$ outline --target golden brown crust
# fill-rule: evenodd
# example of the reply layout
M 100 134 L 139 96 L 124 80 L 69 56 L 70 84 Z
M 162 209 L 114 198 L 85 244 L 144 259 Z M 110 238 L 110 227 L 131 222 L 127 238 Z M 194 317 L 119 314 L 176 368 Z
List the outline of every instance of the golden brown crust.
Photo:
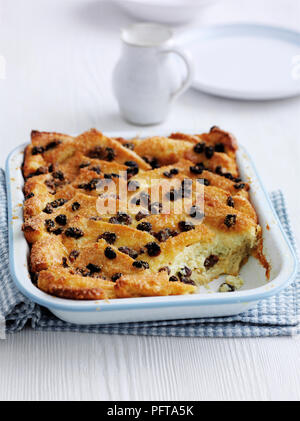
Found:
M 32 272 L 38 276 L 38 287 L 50 294 L 65 298 L 83 300 L 183 294 L 196 292 L 195 282 L 207 281 L 223 273 L 236 274 L 241 264 L 255 247 L 260 236 L 260 229 L 255 211 L 249 200 L 249 185 L 237 178 L 239 174 L 235 157 L 237 146 L 235 138 L 230 134 L 214 126 L 209 133 L 199 135 L 173 134 L 169 137 L 155 137 L 143 139 L 112 139 L 93 128 L 77 137 L 54 133 L 33 131 L 31 135 L 32 143 L 25 149 L 23 171 L 25 179 L 24 192 L 24 234 L 31 247 L 30 264 Z M 158 194 L 159 210 L 151 213 L 147 195 L 154 192 Z M 186 179 L 190 179 L 191 191 L 186 198 L 180 189 Z M 192 213 L 192 209 L 202 204 L 203 217 L 198 221 Z M 113 210 L 99 211 L 100 207 L 110 203 L 110 197 L 116 206 Z M 112 179 L 121 181 L 113 191 L 108 188 Z M 171 187 L 176 194 L 176 199 L 170 199 Z M 204 194 L 199 203 L 199 184 Z M 162 190 L 165 181 L 169 183 L 167 192 Z M 123 205 L 129 205 L 122 217 Z M 123 197 L 124 188 L 128 195 Z M 178 211 L 184 201 L 184 208 Z M 192 228 L 184 228 L 191 223 Z M 131 190 L 130 185 L 137 186 Z
M 193 293 L 195 291 L 196 287 L 192 285 L 181 283 L 183 282 L 170 282 L 167 273 L 164 271 L 157 274 L 147 273 L 142 276 L 138 275 L 124 276 L 117 280 L 115 288 L 116 296 L 119 298 L 127 298 L 149 296 L 155 296 L 178 295 Z
M 39 273 L 38 283 L 38 287 L 45 292 L 59 297 L 77 300 L 95 300 L 115 298 L 114 283 L 112 282 L 97 278 L 84 277 L 77 275 L 70 274 L 69 271 L 61 269 L 54 269 L 50 270 L 44 270 Z

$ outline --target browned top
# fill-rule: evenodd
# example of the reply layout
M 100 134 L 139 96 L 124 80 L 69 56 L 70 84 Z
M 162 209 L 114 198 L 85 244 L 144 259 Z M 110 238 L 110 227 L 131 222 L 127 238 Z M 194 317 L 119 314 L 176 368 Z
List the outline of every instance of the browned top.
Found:
M 192 136 L 176 132 L 168 137 L 155 137 L 143 139 L 111 139 L 94 129 L 75 137 L 54 133 L 32 131 L 31 143 L 25 150 L 23 170 L 25 181 L 24 221 L 23 228 L 25 237 L 31 245 L 30 263 L 32 272 L 38 275 L 38 286 L 48 293 L 62 297 L 78 299 L 93 299 L 193 293 L 196 286 L 178 281 L 170 283 L 167 271 L 161 269 L 186 247 L 194 243 L 210 243 L 218 232 L 232 236 L 246 233 L 257 226 L 257 216 L 249 200 L 249 185 L 238 178 L 239 174 L 235 159 L 236 141 L 232 135 L 215 127 L 208 133 Z M 191 194 L 185 198 L 187 206 L 181 213 L 177 213 L 177 208 L 182 202 L 182 195 L 170 200 L 170 190 L 160 198 L 158 211 L 147 215 L 149 205 L 147 198 L 153 179 L 161 186 L 161 180 L 171 181 L 176 193 L 186 178 L 191 180 Z M 196 224 L 191 211 L 198 197 L 195 192 L 198 178 L 204 186 L 204 218 L 201 224 Z M 113 214 L 98 213 L 99 203 L 106 204 L 111 198 L 116 198 L 116 208 Z M 122 181 L 114 191 L 114 197 L 106 192 L 109 179 Z M 126 201 L 131 204 L 125 215 L 120 214 Z M 171 213 L 164 213 L 164 206 L 169 206 Z M 124 174 L 128 175 L 129 185 L 122 178 Z M 186 224 L 193 225 L 191 231 L 184 228 Z M 125 188 L 127 195 L 126 199 L 121 195 Z

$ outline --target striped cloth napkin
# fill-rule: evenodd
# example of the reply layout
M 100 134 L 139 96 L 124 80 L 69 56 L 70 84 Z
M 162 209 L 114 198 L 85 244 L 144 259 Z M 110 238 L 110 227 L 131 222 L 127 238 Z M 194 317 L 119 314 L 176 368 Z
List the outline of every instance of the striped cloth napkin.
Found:
M 7 206 L 4 171 L 0 169 L 0 337 L 4 338 L 6 333 L 11 333 L 19 331 L 24 328 L 25 324 L 29 324 L 33 329 L 41 331 L 67 331 L 109 334 L 196 337 L 224 337 L 291 336 L 300 333 L 300 273 L 293 284 L 277 295 L 262 301 L 255 307 L 245 313 L 231 317 L 191 319 L 180 320 L 110 324 L 100 325 L 77 325 L 64 322 L 55 317 L 46 309 L 34 303 L 22 295 L 15 286 L 9 273 L 8 264 L 8 241 Z M 292 233 L 283 195 L 281 191 L 271 192 L 271 199 L 285 231 L 293 247 L 296 248 L 294 237 Z

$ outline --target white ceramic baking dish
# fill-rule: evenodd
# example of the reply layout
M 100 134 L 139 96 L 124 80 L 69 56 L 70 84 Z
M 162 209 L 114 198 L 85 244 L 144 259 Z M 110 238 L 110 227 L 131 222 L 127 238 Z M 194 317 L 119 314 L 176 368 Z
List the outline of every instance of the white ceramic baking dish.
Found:
M 224 293 L 215 292 L 222 281 L 222 277 L 210 284 L 208 288 L 201 287 L 198 294 L 181 296 L 153 297 L 122 299 L 115 299 L 108 301 L 78 301 L 63 299 L 51 296 L 40 290 L 32 283 L 28 269 L 28 262 L 29 248 L 21 230 L 23 219 L 22 211 L 23 195 L 22 188 L 24 183 L 21 168 L 25 143 L 12 151 L 8 157 L 6 164 L 8 203 L 10 271 L 15 283 L 22 293 L 35 302 L 47 308 L 54 314 L 61 319 L 68 322 L 80 324 L 96 324 L 139 321 L 177 319 L 233 315 L 241 313 L 251 308 L 259 301 L 277 293 L 288 286 L 295 278 L 297 271 L 297 260 L 294 252 L 286 236 L 253 164 L 244 148 L 240 146 L 237 156 L 241 177 L 251 184 L 251 199 L 256 209 L 263 230 L 264 246 L 264 252 L 271 265 L 270 281 L 266 280 L 264 270 L 257 260 L 251 257 L 241 270 L 241 276 L 245 282 L 243 287 L 239 291 Z M 134 137 L 137 133 L 107 133 L 108 136 L 120 136 L 126 138 Z

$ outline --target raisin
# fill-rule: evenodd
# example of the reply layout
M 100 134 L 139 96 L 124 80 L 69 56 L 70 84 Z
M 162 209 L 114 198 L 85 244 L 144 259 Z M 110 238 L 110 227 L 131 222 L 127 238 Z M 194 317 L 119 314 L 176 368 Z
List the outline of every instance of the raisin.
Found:
M 132 223 L 132 218 L 127 214 L 123 212 L 117 212 L 117 216 L 119 223 L 123 224 L 128 225 Z
M 174 276 L 169 277 L 169 281 L 172 282 L 177 282 L 178 280 L 178 278 L 177 277 L 173 275 Z
M 90 271 L 88 269 L 84 268 L 76 268 L 76 272 L 80 274 L 81 276 L 85 277 L 90 276 Z
M 119 178 L 119 175 L 114 173 L 107 173 L 105 174 L 104 175 L 104 179 L 106 179 Z
M 31 153 L 33 154 L 31 155 L 35 155 L 40 154 L 44 152 L 44 148 L 41 146 L 34 146 L 32 149 Z
M 234 207 L 234 199 L 231 197 L 233 196 L 229 196 L 227 199 L 227 206 Z
M 214 147 L 212 146 L 206 146 L 205 149 L 205 155 L 207 159 L 211 159 L 214 154 Z
M 234 188 L 238 190 L 243 189 L 245 187 L 245 183 L 241 183 L 239 184 L 234 184 Z
M 160 167 L 158 160 L 155 158 L 150 158 L 150 159 L 146 157 L 141 157 L 153 168 L 151 169 L 156 169 Z
M 132 143 L 126 143 L 124 144 L 123 145 L 123 146 L 131 150 L 134 150 L 134 144 Z
M 84 168 L 89 166 L 90 164 L 90 162 L 84 162 L 80 164 L 79 167 L 80 168 Z
M 184 277 L 185 277 L 189 278 L 192 274 L 192 270 L 186 266 L 184 266 L 181 270 L 181 271 L 177 273 L 178 276 L 180 280 Z
M 115 259 L 117 256 L 116 252 L 110 247 L 108 247 L 110 246 L 106 247 L 104 252 L 105 256 L 109 259 Z
M 46 151 L 50 150 L 54 148 L 63 142 L 60 140 L 55 140 L 51 142 L 46 145 L 45 149 Z
M 129 167 L 138 167 L 138 164 L 134 161 L 127 161 L 123 164 Z
M 96 273 L 97 273 L 101 272 L 101 268 L 98 266 L 92 263 L 89 263 L 86 267 L 90 272 L 91 274 Z
M 134 267 L 144 269 L 149 269 L 149 264 L 147 262 L 140 260 L 136 260 L 138 261 L 134 261 L 132 265 Z
M 49 202 L 43 210 L 43 212 L 49 214 L 53 213 L 53 209 L 50 203 Z
M 112 148 L 108 147 L 107 147 L 105 151 L 106 151 L 106 154 L 105 159 L 108 161 L 113 161 L 116 156 L 116 154 L 114 150 Z
M 234 178 L 230 172 L 225 173 L 221 174 L 226 178 L 231 180 L 235 179 Z
M 48 172 L 51 173 L 53 172 L 54 168 L 53 164 L 50 164 L 48 168 Z
M 56 235 L 58 235 L 62 234 L 63 230 L 62 228 L 58 228 L 52 231 L 52 233 Z
M 180 221 L 178 224 L 180 231 L 183 232 L 189 231 L 193 229 L 195 229 L 195 227 L 193 223 L 188 221 Z
M 139 230 L 142 231 L 150 232 L 152 229 L 152 224 L 148 222 L 142 222 L 140 223 L 135 227 Z
M 73 263 L 79 255 L 80 254 L 78 250 L 72 250 L 69 256 L 69 261 L 70 259 L 71 263 Z
M 54 208 L 55 208 L 63 206 L 67 201 L 66 199 L 60 198 L 59 198 L 49 204 Z
M 202 174 L 202 173 L 204 169 L 204 165 L 201 163 L 199 163 L 194 166 L 190 166 L 190 172 L 192 172 L 194 174 Z
M 221 143 L 216 143 L 215 146 L 215 151 L 218 152 L 224 153 L 225 152 L 225 148 L 224 144 L 220 142 Z
M 204 217 L 204 213 L 199 209 L 200 208 L 196 206 L 192 206 L 190 210 L 189 214 L 192 218 L 201 219 Z
M 215 125 L 210 128 L 210 132 L 214 131 L 215 129 L 219 129 L 219 127 Z
M 65 269 L 66 268 L 70 266 L 67 264 L 67 259 L 68 258 L 64 257 L 62 259 L 62 265 Z
M 138 206 L 140 205 L 140 198 L 139 198 L 136 196 L 134 196 L 130 201 L 130 203 L 135 205 Z
M 138 181 L 134 180 L 130 181 L 129 181 L 127 185 L 128 191 L 132 191 L 133 192 L 137 191 L 140 187 L 140 183 Z
M 182 277 L 180 281 L 183 283 L 188 284 L 195 285 L 195 282 L 189 278 L 187 277 Z
M 89 191 L 96 190 L 97 187 L 101 180 L 100 178 L 95 178 L 86 183 L 85 183 L 78 185 L 78 188 L 81 189 L 87 190 Z
M 243 180 L 240 178 L 234 178 L 234 181 L 237 183 L 241 182 Z
M 90 170 L 96 172 L 99 176 L 101 174 L 101 170 L 99 166 L 95 166 L 91 168 L 90 169 Z
M 59 215 L 55 217 L 55 221 L 60 225 L 65 226 L 67 223 L 67 219 L 66 215 L 62 214 Z
M 174 176 L 172 175 L 177 175 L 179 172 L 180 171 L 176 168 L 171 169 L 168 173 L 168 171 L 163 172 L 163 175 L 167 177 L 167 178 L 171 178 Z
M 170 275 L 171 271 L 169 267 L 168 266 L 165 266 L 161 267 L 158 271 L 158 272 L 167 271 L 167 274 Z
M 46 219 L 45 221 L 45 225 L 48 232 L 52 232 L 54 227 L 55 227 L 55 225 L 54 221 L 50 219 Z
M 79 202 L 74 202 L 72 205 L 72 209 L 73 211 L 77 211 L 80 207 L 81 206 Z
M 100 146 L 96 146 L 96 147 L 88 152 L 88 156 L 91 158 L 96 159 L 101 159 L 103 156 L 103 151 L 101 147 Z
M 204 152 L 205 144 L 206 143 L 197 143 L 194 147 L 194 149 L 193 147 L 194 152 L 199 154 Z
M 50 180 L 45 180 L 45 185 L 50 189 L 52 194 L 55 194 L 56 192 L 54 180 L 48 179 Z
M 138 257 L 138 253 L 134 250 L 128 247 L 122 246 L 118 248 L 119 251 L 130 256 L 132 259 L 136 259 Z
M 83 236 L 84 234 L 84 232 L 80 229 L 76 227 L 70 227 L 66 229 L 65 234 L 68 238 L 69 237 L 77 239 Z
M 225 225 L 229 228 L 236 224 L 236 219 L 237 215 L 235 214 L 229 214 L 227 215 L 226 216 L 224 222 Z
M 117 212 L 117 216 L 115 217 L 110 218 L 109 221 L 111 223 L 117 224 L 130 225 L 132 222 L 132 218 L 127 214 L 123 212 Z
M 139 211 L 136 215 L 135 218 L 138 222 L 139 221 L 144 218 L 148 216 L 148 213 L 143 212 Z
M 104 239 L 107 243 L 112 244 L 116 241 L 117 237 L 117 235 L 115 233 L 111 232 L 105 232 L 101 234 L 98 238 L 98 240 L 100 239 Z
M 165 228 L 165 229 L 158 231 L 160 232 L 154 233 L 155 238 L 159 241 L 161 242 L 165 242 L 169 237 L 173 237 L 179 234 L 175 231 L 170 230 L 169 228 Z
M 151 257 L 155 257 L 161 254 L 161 249 L 159 245 L 155 242 L 150 242 L 145 245 L 146 248 L 149 256 Z
M 237 289 L 232 285 L 229 284 L 225 282 L 221 284 L 219 288 L 219 292 L 225 292 L 225 291 L 222 290 L 225 288 L 228 290 L 226 292 L 233 292 Z
M 215 169 L 216 174 L 222 175 L 223 174 L 222 171 L 222 167 L 221 166 L 217 166 Z
M 111 280 L 111 281 L 116 282 L 118 278 L 119 280 L 120 276 L 121 278 L 123 274 L 121 273 L 116 273 L 112 275 Z
M 48 172 L 48 168 L 43 166 L 42 166 L 40 167 L 36 170 L 36 171 L 32 173 L 27 176 L 27 179 L 32 178 L 32 177 L 40 175 L 45 174 Z
M 53 178 L 57 179 L 61 181 L 65 180 L 64 179 L 64 175 L 62 171 L 58 170 L 58 171 L 52 173 Z
M 203 185 L 208 186 L 210 185 L 210 181 L 208 179 L 204 178 L 200 178 L 196 180 L 198 181 L 196 182 L 203 183 Z
M 206 269 L 207 270 L 214 266 L 219 260 L 219 257 L 215 255 L 210 255 L 210 256 L 206 258 L 204 262 L 204 266 Z
M 33 197 L 34 197 L 34 193 L 32 192 L 27 195 L 25 195 L 24 199 L 27 200 Z

